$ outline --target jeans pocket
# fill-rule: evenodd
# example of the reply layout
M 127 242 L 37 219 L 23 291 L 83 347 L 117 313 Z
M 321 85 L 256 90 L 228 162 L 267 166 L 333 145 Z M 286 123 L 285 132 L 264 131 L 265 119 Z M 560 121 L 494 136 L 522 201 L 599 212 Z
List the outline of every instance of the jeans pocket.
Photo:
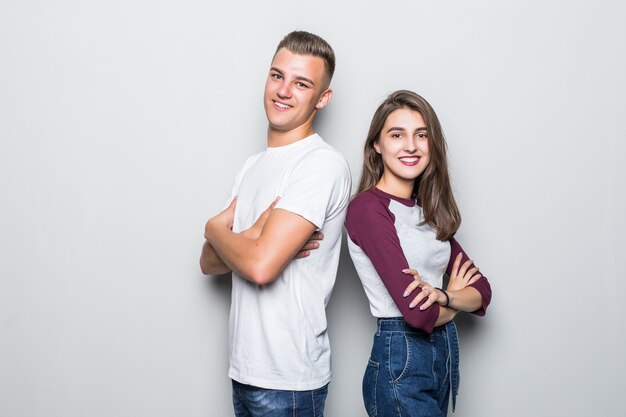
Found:
M 364 374 L 362 390 L 363 392 L 363 398 L 366 411 L 369 417 L 376 417 L 377 413 L 376 398 L 376 391 L 378 379 L 379 367 L 379 363 L 369 359 L 367 367 Z
M 394 382 L 398 382 L 406 372 L 410 364 L 410 345 L 404 332 L 393 332 L 390 338 L 389 355 L 389 361 L 391 377 Z

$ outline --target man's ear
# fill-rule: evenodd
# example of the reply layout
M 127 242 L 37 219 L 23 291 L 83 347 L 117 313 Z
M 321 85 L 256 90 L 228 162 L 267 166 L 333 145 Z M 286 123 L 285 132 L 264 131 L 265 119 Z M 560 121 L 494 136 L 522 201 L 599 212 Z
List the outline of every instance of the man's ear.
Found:
M 333 91 L 330 88 L 325 91 L 322 94 L 319 99 L 317 104 L 316 104 L 315 108 L 319 110 L 326 106 L 330 101 L 331 100 Z

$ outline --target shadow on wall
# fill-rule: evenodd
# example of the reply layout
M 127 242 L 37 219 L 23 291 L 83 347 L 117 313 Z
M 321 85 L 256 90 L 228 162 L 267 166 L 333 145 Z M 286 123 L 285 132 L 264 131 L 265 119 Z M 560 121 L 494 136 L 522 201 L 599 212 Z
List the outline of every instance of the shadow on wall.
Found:
M 216 275 L 204 276 L 206 284 L 205 287 L 207 291 L 213 294 L 217 294 L 217 298 L 220 300 L 223 300 L 224 306 L 227 310 L 230 308 L 230 299 L 232 287 L 232 283 L 231 272 L 220 275 Z
M 357 323 L 366 323 L 374 320 L 369 310 L 369 303 L 350 257 L 346 242 L 348 238 L 344 230 L 342 241 L 337 277 L 330 302 L 327 309 L 327 316 L 331 317 L 342 316 L 354 316 L 360 318 Z M 329 317 L 329 326 L 332 326 L 332 319 Z

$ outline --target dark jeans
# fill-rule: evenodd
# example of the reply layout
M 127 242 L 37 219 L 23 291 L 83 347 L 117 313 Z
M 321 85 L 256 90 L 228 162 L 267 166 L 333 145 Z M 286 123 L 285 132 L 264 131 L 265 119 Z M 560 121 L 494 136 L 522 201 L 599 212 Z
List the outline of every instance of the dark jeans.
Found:
M 435 328 L 432 334 L 412 328 L 406 324 L 402 318 L 378 319 L 378 329 L 375 335 L 371 356 L 363 379 L 363 396 L 366 409 L 369 417 L 442 417 L 446 415 L 451 391 L 454 409 L 459 377 L 458 368 L 458 338 L 454 322 Z
M 266 389 L 240 383 L 234 380 L 232 381 L 233 395 L 233 404 L 236 417 L 323 417 L 323 413 L 327 391 L 327 385 L 318 389 L 305 391 L 295 391 Z

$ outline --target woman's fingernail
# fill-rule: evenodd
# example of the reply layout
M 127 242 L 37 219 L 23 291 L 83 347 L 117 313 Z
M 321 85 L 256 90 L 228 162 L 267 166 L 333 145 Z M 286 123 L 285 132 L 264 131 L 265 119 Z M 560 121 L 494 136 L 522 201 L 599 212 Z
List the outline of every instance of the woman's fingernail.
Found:
M 409 306 L 410 308 L 414 308 L 416 304 L 416 302 L 414 301 L 412 302 L 411 302 Z
M 409 291 L 407 290 L 403 293 L 403 297 L 407 297 L 409 293 Z

